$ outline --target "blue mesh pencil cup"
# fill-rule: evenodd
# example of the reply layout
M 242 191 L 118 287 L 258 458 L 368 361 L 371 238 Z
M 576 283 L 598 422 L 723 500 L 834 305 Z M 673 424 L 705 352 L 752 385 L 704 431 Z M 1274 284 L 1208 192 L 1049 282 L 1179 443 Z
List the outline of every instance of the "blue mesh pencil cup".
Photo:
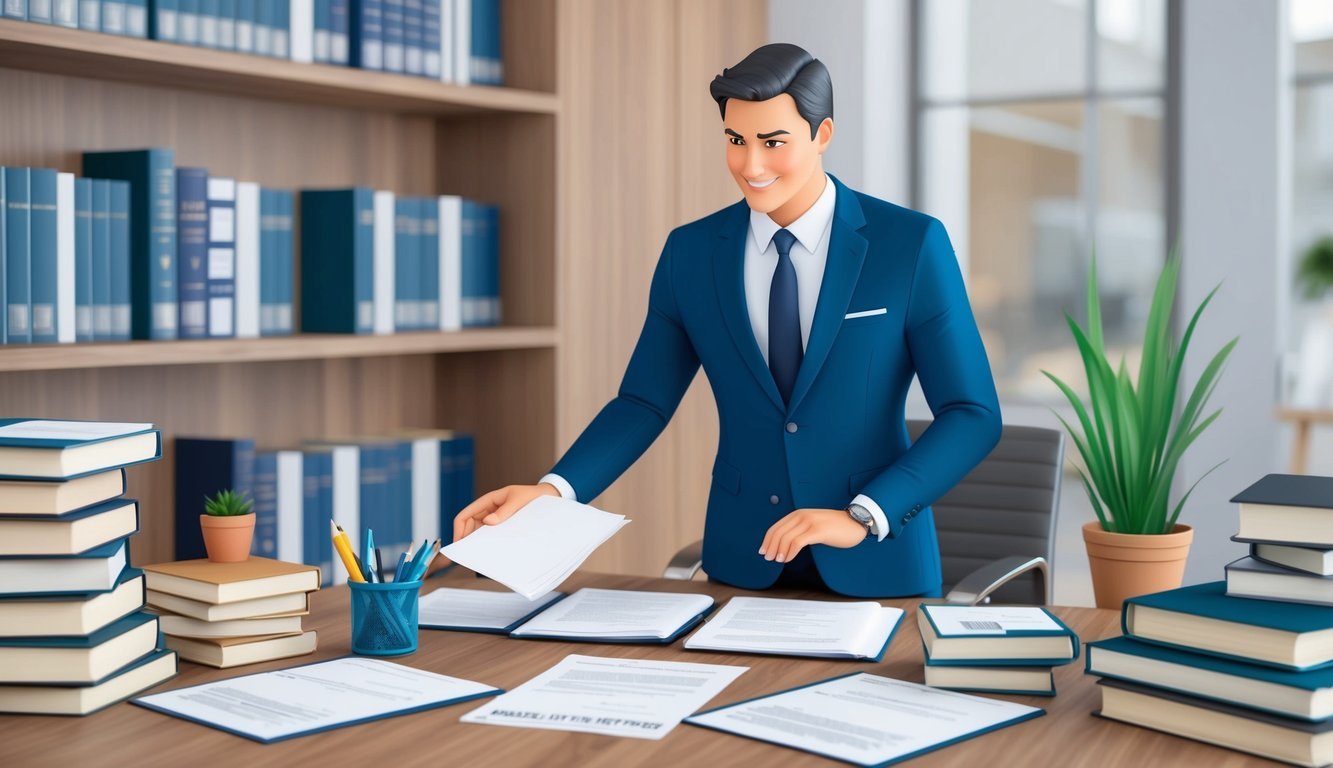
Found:
M 418 580 L 406 582 L 372 583 L 348 582 L 351 604 L 351 649 L 355 654 L 380 656 L 396 656 L 415 652 L 418 647 L 418 595 L 422 582 Z

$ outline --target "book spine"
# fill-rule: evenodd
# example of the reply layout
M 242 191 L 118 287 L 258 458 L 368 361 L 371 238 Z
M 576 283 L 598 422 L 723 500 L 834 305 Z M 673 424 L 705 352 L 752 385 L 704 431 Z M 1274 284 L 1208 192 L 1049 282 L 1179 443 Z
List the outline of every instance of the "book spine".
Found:
M 403 42 L 404 46 L 404 70 L 407 74 L 421 76 L 424 72 L 424 10 L 422 0 L 402 0 L 403 4 L 404 24 Z
M 236 324 L 236 338 L 255 338 L 259 337 L 260 315 L 260 198 L 258 184 L 240 181 L 236 186 L 235 302 Z
M 126 34 L 131 37 L 143 39 L 148 36 L 148 15 L 147 0 L 125 0 L 125 20 Z
M 486 286 L 485 324 L 489 326 L 499 326 L 502 320 L 500 252 L 500 211 L 498 206 L 488 204 L 484 209 L 485 234 L 484 245 L 485 250 Z
M 334 552 L 331 537 L 323 534 L 323 529 L 327 527 L 327 521 L 335 518 L 334 460 L 332 454 L 326 452 L 320 455 L 319 464 L 319 502 L 320 532 L 316 534 L 319 540 L 319 561 L 325 584 L 333 584 L 335 580 Z
M 52 0 L 28 0 L 27 17 L 27 21 L 35 23 L 46 24 L 51 24 L 53 19 L 52 12 Z
M 3 11 L 3 17 L 8 18 L 26 20 L 27 16 L 27 0 L 3 0 L 3 3 L 0 7 Z
M 314 0 L 313 15 L 312 60 L 315 63 L 330 63 L 331 15 L 331 8 L 332 0 Z
M 110 201 L 110 181 L 102 179 L 93 180 L 92 240 L 93 335 L 94 341 L 112 340 Z
M 31 282 L 30 303 L 31 342 L 36 343 L 54 343 L 58 342 L 56 320 L 59 221 L 57 212 L 58 196 L 58 174 L 55 169 L 30 169 L 30 245 L 31 253 L 30 276 Z
M 177 42 L 187 45 L 195 46 L 199 45 L 199 0 L 177 0 L 177 31 L 178 35 Z
M 461 198 L 454 196 L 441 196 L 438 202 L 440 243 L 440 329 L 448 332 L 461 329 L 461 231 Z
M 303 562 L 304 548 L 305 522 L 303 513 L 304 477 L 304 461 L 302 452 L 294 450 L 285 450 L 276 452 L 277 472 L 277 559 L 289 562 Z M 316 531 L 327 531 L 327 523 L 321 527 L 316 524 Z
M 183 339 L 199 339 L 208 337 L 207 267 L 208 240 L 207 171 L 201 168 L 178 168 L 177 174 L 178 283 L 179 289 L 179 337 Z
M 7 298 L 7 224 L 8 212 L 6 186 L 5 182 L 6 176 L 5 169 L 0 166 L 0 347 L 6 343 L 8 321 Z
M 31 286 L 30 191 L 30 174 L 28 168 L 6 167 L 4 171 L 7 202 L 5 211 L 7 327 L 5 341 L 9 344 L 26 344 L 31 342 L 30 307 Z
M 404 71 L 405 64 L 404 37 L 404 0 L 382 0 L 383 38 L 384 42 L 383 59 L 383 70 L 400 73 Z
M 394 325 L 395 332 L 412 328 L 410 314 L 411 296 L 414 280 L 411 264 L 413 250 L 410 238 L 411 198 L 399 197 L 395 201 L 394 226 L 395 272 Z
M 253 496 L 255 520 L 255 527 L 250 554 L 268 558 L 276 558 L 278 550 L 278 497 L 277 454 L 272 452 L 257 452 L 254 457 Z
M 374 196 L 374 214 L 373 301 L 374 310 L 373 333 L 382 335 L 394 333 L 395 285 L 395 200 L 393 192 L 375 191 Z
M 71 28 L 78 28 L 78 4 L 77 0 L 54 0 L 53 7 L 53 24 L 64 27 Z
M 283 59 L 289 59 L 291 54 L 290 43 L 291 35 L 290 31 L 292 18 L 291 13 L 291 6 L 289 2 L 275 2 L 276 11 L 272 27 L 272 56 Z
M 218 16 L 217 20 L 218 34 L 218 47 L 223 50 L 232 51 L 236 49 L 236 20 L 237 10 L 236 6 L 237 0 L 218 0 Z
M 315 5 L 316 0 L 291 0 L 289 8 L 289 23 L 288 32 L 289 36 L 290 58 L 293 62 L 306 63 L 314 63 Z
M 76 205 L 75 176 L 71 173 L 59 173 L 57 177 L 56 233 L 56 273 L 55 340 L 60 343 L 74 343 L 77 339 L 76 320 Z
M 441 0 L 421 0 L 423 5 L 422 14 L 423 37 L 422 42 L 423 74 L 429 78 L 439 80 L 442 74 L 441 63 L 442 48 L 441 43 Z
M 437 513 L 442 542 L 452 542 L 454 516 L 463 508 L 458 505 L 458 490 L 456 444 L 457 436 L 440 439 L 437 447 L 439 471 L 439 500 Z
M 75 335 L 77 342 L 89 342 L 93 340 L 93 188 L 92 179 L 78 178 L 75 182 Z
M 290 191 L 284 190 L 278 192 L 278 220 L 275 235 L 277 258 L 275 274 L 277 291 L 274 321 L 275 334 L 289 336 L 294 333 L 294 223 L 295 219 L 294 206 L 294 194 Z
M 331 0 L 330 15 L 330 63 L 341 66 L 348 66 L 350 59 L 349 48 L 350 44 L 349 25 L 350 21 L 349 0 Z
M 175 442 L 175 560 L 200 559 L 205 555 L 198 517 L 204 513 L 204 500 L 222 490 L 230 489 L 252 498 L 255 454 L 253 441 L 204 439 L 178 437 Z
M 209 177 L 208 182 L 208 309 L 209 323 L 208 334 L 210 338 L 230 338 L 235 336 L 235 270 L 236 224 L 235 220 L 236 184 L 232 178 Z
M 491 84 L 489 49 L 491 39 L 489 29 L 491 18 L 489 0 L 470 0 L 471 7 L 470 42 L 470 56 L 468 67 L 470 81 L 474 84 Z
M 412 440 L 411 449 L 410 480 L 412 499 L 412 526 L 409 540 L 414 543 L 423 539 L 433 541 L 439 537 L 441 515 L 442 511 L 440 489 L 440 459 L 439 440 L 434 438 Z
M 307 452 L 303 455 L 302 470 L 302 501 L 301 508 L 303 531 L 301 543 L 302 554 L 299 562 L 321 568 L 321 586 L 325 585 L 329 575 L 321 565 L 319 539 L 329 537 L 326 532 L 328 523 L 320 518 L 320 475 L 319 459 L 326 454 L 311 452 Z
M 262 0 L 256 0 L 254 23 L 254 53 L 261 56 L 273 56 L 273 26 L 277 11 L 275 3 Z
M 208 48 L 218 48 L 218 18 L 219 0 L 198 0 L 199 36 L 199 45 Z
M 236 27 L 236 48 L 238 52 L 251 54 L 255 53 L 255 19 L 258 0 L 237 0 L 235 29 Z
M 88 31 L 100 31 L 100 13 L 101 5 L 100 0 L 79 0 L 79 28 Z
M 111 241 L 110 262 L 111 339 L 116 340 L 129 340 L 131 336 L 131 245 L 132 241 L 130 216 L 131 212 L 131 186 L 129 182 L 112 180 L 109 185 L 109 236 Z
M 149 32 L 152 39 L 164 42 L 179 42 L 177 7 L 177 0 L 151 0 L 150 28 Z
M 453 50 L 452 81 L 462 86 L 470 83 L 472 25 L 471 16 L 471 0 L 451 0 L 453 10 L 452 45 Z
M 259 304 L 259 332 L 261 336 L 275 336 L 275 326 L 274 317 L 277 288 L 277 260 L 275 228 L 277 204 L 276 190 L 260 189 L 260 196 Z
M 438 202 L 432 198 L 420 198 L 418 202 L 418 212 L 421 224 L 421 239 L 418 249 L 421 267 L 419 284 L 421 288 L 420 327 L 425 330 L 438 330 L 440 326 L 440 285 L 439 280 L 440 260 L 439 211 Z
M 397 498 L 396 547 L 392 559 L 396 561 L 398 554 L 409 550 L 413 543 L 414 521 L 412 475 L 413 461 L 413 447 L 411 442 L 402 441 L 395 445 L 395 451 L 398 458 L 396 477 Z
M 381 0 L 352 0 L 350 8 L 351 14 L 349 21 L 349 58 L 352 66 L 369 70 L 383 70 L 383 10 Z
M 452 514 L 456 514 L 475 499 L 475 441 L 473 435 L 465 433 L 455 435 L 453 442 L 455 458 L 454 470 L 455 474 L 453 492 L 455 500 L 455 507 Z
M 480 265 L 479 230 L 480 226 L 479 205 L 465 198 L 462 202 L 461 213 L 461 324 L 465 328 L 475 327 L 481 324 Z
M 439 42 L 440 58 L 440 80 L 444 82 L 454 82 L 454 26 L 455 12 L 453 0 L 438 0 L 440 7 L 440 38 Z

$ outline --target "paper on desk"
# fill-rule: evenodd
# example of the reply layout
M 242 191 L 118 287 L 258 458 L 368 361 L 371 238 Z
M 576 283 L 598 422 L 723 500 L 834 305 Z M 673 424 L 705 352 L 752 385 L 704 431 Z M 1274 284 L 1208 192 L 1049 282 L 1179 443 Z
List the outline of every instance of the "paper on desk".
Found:
M 552 601 L 560 597 L 561 593 L 550 593 L 536 600 L 530 600 L 512 592 L 505 592 L 476 589 L 462 589 L 443 587 L 419 598 L 419 624 L 424 627 L 461 628 L 500 631 L 531 615 Z
M 592 552 L 630 521 L 622 515 L 611 514 L 577 502 L 543 495 L 532 501 L 503 523 L 483 526 L 468 536 L 445 547 L 440 551 L 450 560 L 496 581 L 531 600 L 552 591 L 580 566 Z
M 702 706 L 745 671 L 746 667 L 571 655 L 542 674 L 461 717 L 462 722 L 572 731 L 654 740 L 662 739 L 685 717 Z

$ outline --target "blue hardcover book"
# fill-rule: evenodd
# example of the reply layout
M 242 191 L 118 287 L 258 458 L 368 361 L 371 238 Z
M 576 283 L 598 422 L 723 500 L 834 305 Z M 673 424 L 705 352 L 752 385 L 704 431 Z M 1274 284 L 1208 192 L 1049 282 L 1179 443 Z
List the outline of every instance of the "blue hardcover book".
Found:
M 179 337 L 183 339 L 199 339 L 208 337 L 208 211 L 207 196 L 208 174 L 204 168 L 177 168 L 176 173 L 177 205 L 177 242 Z
M 130 304 L 131 309 L 130 332 L 131 338 L 161 340 L 177 338 L 177 217 L 174 151 L 170 149 L 149 149 L 132 151 L 84 153 L 84 172 L 88 177 L 123 180 L 130 183 Z
M 3 0 L 3 5 L 0 6 L 3 10 L 3 16 L 6 18 L 25 20 L 27 16 L 28 7 L 27 9 L 28 0 Z
M 44 594 L 8 595 L 0 603 L 0 638 L 86 637 L 131 614 L 143 607 L 145 600 L 145 580 L 141 570 L 124 566 L 110 584 L 93 591 L 70 591 Z M 77 558 L 52 558 L 44 569 L 48 574 L 56 567 L 49 564 L 80 563 Z M 17 561 L 0 562 L 0 570 L 7 564 L 23 562 L 31 563 L 40 562 L 35 560 Z M 93 558 L 93 566 L 100 566 L 103 561 Z
M 294 334 L 294 193 L 289 190 L 277 190 L 278 218 L 275 234 L 275 245 L 278 258 L 276 264 L 276 303 L 274 319 L 274 334 L 288 336 Z
M 7 320 L 5 342 L 9 344 L 26 344 L 31 342 L 30 305 L 31 297 L 30 172 L 28 168 L 3 168 L 6 200 L 5 215 L 5 256 Z
M 372 333 L 374 318 L 374 215 L 372 190 L 358 187 L 344 190 L 302 190 L 301 226 L 302 264 L 301 328 L 305 333 Z
M 382 0 L 383 44 L 383 70 L 392 72 L 403 73 L 405 68 L 405 58 L 404 39 L 405 9 L 404 0 Z
M 161 638 L 156 615 L 143 612 L 135 612 L 87 636 L 19 638 L 0 638 L 0 659 L 4 659 L 7 672 L 0 680 L 4 684 L 30 684 L 79 686 L 96 684 L 117 673 L 128 664 L 157 650 Z M 52 667 L 60 670 L 54 674 L 43 670 Z
M 148 34 L 148 10 L 147 6 L 148 0 L 124 0 L 125 26 L 127 36 L 138 38 L 146 38 Z
M 471 0 L 471 21 L 472 25 L 471 48 L 471 69 L 470 76 L 473 84 L 503 85 L 503 69 L 501 45 L 501 15 L 500 0 Z
M 101 4 L 100 0 L 79 0 L 78 4 L 79 8 L 78 16 L 79 28 L 84 30 L 97 32 L 101 30 L 100 13 Z
M 94 713 L 174 677 L 178 672 L 177 655 L 170 650 L 156 650 L 117 670 L 114 674 L 94 685 L 64 687 L 57 689 L 47 686 L 13 686 L 0 690 L 18 695 L 4 696 L 6 711 L 22 714 L 85 716 Z
M 333 65 L 348 66 L 350 59 L 349 47 L 350 43 L 349 26 L 350 21 L 349 0 L 330 0 L 330 41 L 329 60 Z
M 108 213 L 110 248 L 110 302 L 111 318 L 110 339 L 115 340 L 130 340 L 132 330 L 131 256 L 132 238 L 130 217 L 132 188 L 128 182 L 111 180 L 109 184 L 109 209 Z
M 404 48 L 404 70 L 407 74 L 420 76 L 424 74 L 424 9 L 422 0 L 403 0 L 404 26 L 403 44 Z
M 422 41 L 423 51 L 423 73 L 427 78 L 439 80 L 442 74 L 441 41 L 442 30 L 441 19 L 441 0 L 420 0 L 423 6 L 422 17 L 423 37 Z
M 53 0 L 52 10 L 53 18 L 52 23 L 58 26 L 70 28 L 78 28 L 79 24 L 78 13 L 78 0 Z
M 236 50 L 236 0 L 218 0 L 218 6 L 217 10 L 218 16 L 217 22 L 218 30 L 218 47 L 223 50 Z
M 235 214 L 236 186 L 234 178 L 210 177 L 207 184 L 208 204 L 208 258 L 207 262 L 208 334 L 209 338 L 230 338 L 235 336 Z
M 1077 658 L 1079 651 L 1078 637 L 1066 624 L 1045 608 L 1028 606 L 968 606 L 922 605 L 919 609 L 918 627 L 927 652 L 927 665 L 938 666 L 1052 666 L 1067 664 Z
M 490 326 L 499 326 L 502 320 L 501 292 L 500 245 L 500 211 L 498 206 L 486 204 L 483 208 L 483 243 L 484 287 L 483 294 L 485 298 L 484 311 L 484 324 Z
M 395 264 L 395 289 L 394 320 L 395 330 L 400 331 L 413 330 L 415 326 L 412 314 L 413 305 L 412 296 L 419 276 L 418 261 L 416 257 L 415 240 L 412 236 L 412 221 L 414 213 L 414 206 L 411 198 L 399 195 L 395 200 L 394 228 L 395 234 L 394 254 Z
M 280 204 L 278 198 L 278 191 L 261 187 L 260 194 L 260 317 L 259 330 L 261 336 L 276 336 L 276 323 L 275 318 L 279 289 L 278 283 L 279 273 L 278 262 L 280 258 L 278 234 Z
M 45 24 L 51 24 L 53 20 L 52 0 L 28 0 L 27 19 L 29 22 Z
M 453 518 L 475 498 L 475 441 L 473 435 L 466 433 L 456 433 L 446 442 L 442 443 L 441 464 L 443 474 L 447 465 L 449 469 L 450 506 L 442 520 L 442 531 L 451 537 Z M 444 480 L 442 476 L 442 488 Z
M 58 341 L 56 322 L 57 280 L 57 171 L 53 169 L 32 168 L 30 172 L 30 250 L 31 256 L 30 273 L 31 283 L 30 296 L 31 306 L 30 315 L 31 341 L 35 343 L 54 343 Z
M 127 34 L 126 19 L 126 5 L 124 0 L 102 0 L 100 13 L 101 21 L 101 29 L 103 33 L 123 36 Z
M 253 439 L 176 438 L 175 450 L 176 457 L 175 474 L 176 479 L 175 498 L 176 523 L 175 530 L 175 560 L 203 559 L 205 552 L 198 517 L 204 513 L 204 499 L 229 488 L 252 498 L 255 456 Z
M 76 308 L 75 321 L 77 342 L 88 342 L 93 340 L 93 221 L 92 216 L 93 199 L 92 180 L 78 177 L 75 181 L 75 286 Z
M 110 592 L 133 575 L 127 577 L 126 571 L 137 573 L 137 569 L 129 568 L 129 550 L 128 537 L 111 541 L 82 553 L 70 556 L 32 555 L 0 557 L 0 594 L 6 600 L 19 597 L 46 597 L 68 595 L 84 597 Z M 28 634 L 20 630 L 9 634 Z M 5 601 L 0 601 L 1 611 Z
M 235 25 L 236 43 L 236 51 L 244 53 L 255 53 L 255 24 L 258 0 L 237 0 Z
M 419 318 L 423 329 L 433 331 L 440 330 L 440 287 L 439 283 L 440 261 L 440 233 L 439 206 L 434 198 L 417 198 L 421 234 L 419 248 L 421 268 L 420 276 L 420 303 Z
M 177 8 L 177 42 L 188 45 L 199 46 L 199 0 L 176 0 Z
M 179 0 L 152 0 L 149 21 L 150 26 L 149 33 L 152 39 L 164 42 L 178 42 L 179 38 L 177 9 Z
M 484 325 L 484 296 L 482 295 L 483 273 L 482 255 L 480 242 L 482 225 L 481 218 L 480 203 L 464 198 L 461 204 L 461 308 L 462 327 L 466 328 Z
M 351 0 L 349 24 L 349 57 L 351 66 L 371 70 L 383 70 L 383 11 L 382 0 Z
M 253 467 L 253 494 L 255 521 L 255 527 L 250 554 L 270 558 L 276 558 L 278 549 L 278 480 L 277 453 L 265 451 L 255 453 Z
M 330 63 L 331 36 L 331 16 L 332 0 L 313 0 L 313 25 L 312 48 L 312 62 L 317 63 Z
M 290 58 L 290 26 L 291 22 L 290 7 L 290 2 L 275 2 L 267 5 L 274 6 L 271 23 L 272 33 L 272 50 L 271 55 L 276 58 L 286 59 Z
M 1204 655 L 1137 641 L 1120 636 L 1088 643 L 1085 671 L 1090 674 L 1130 681 L 1235 705 L 1308 721 L 1319 722 L 1333 719 L 1333 700 L 1328 696 L 1333 690 L 1333 668 L 1301 672 L 1283 670 Z
M 253 53 L 262 56 L 272 56 L 274 48 L 273 36 L 277 15 L 276 3 L 259 0 L 255 0 L 254 31 L 254 40 Z
M 5 179 L 6 175 L 4 167 L 0 167 L 0 346 L 4 345 L 7 337 L 8 316 L 7 301 L 7 231 L 6 224 L 8 216 L 8 210 Z
M 1224 580 L 1126 599 L 1122 613 L 1123 634 L 1138 640 L 1180 648 L 1189 651 L 1298 671 L 1333 667 L 1333 653 L 1323 649 L 1333 648 L 1333 608 L 1228 596 Z
M 137 500 L 118 498 L 53 518 L 48 515 L 8 515 L 0 519 L 0 555 L 33 557 L 46 555 L 63 556 L 77 555 L 132 535 L 139 529 L 139 505 Z
M 93 302 L 93 339 L 99 341 L 112 340 L 110 203 L 110 180 L 97 179 L 92 181 L 92 280 Z
M 0 440 L 0 480 L 68 480 L 160 458 L 161 453 L 161 434 L 152 424 L 115 423 L 69 420 L 53 420 L 18 418 L 0 418 L 0 428 L 6 428 Z M 20 474 L 14 472 L 20 461 L 23 468 Z
M 197 0 L 197 9 L 199 29 L 199 46 L 207 48 L 218 48 L 218 22 L 219 0 Z
M 332 585 L 333 581 L 332 543 L 328 530 L 328 522 L 333 518 L 332 499 L 332 455 L 326 451 L 308 450 L 303 453 L 303 563 L 320 567 L 323 586 Z

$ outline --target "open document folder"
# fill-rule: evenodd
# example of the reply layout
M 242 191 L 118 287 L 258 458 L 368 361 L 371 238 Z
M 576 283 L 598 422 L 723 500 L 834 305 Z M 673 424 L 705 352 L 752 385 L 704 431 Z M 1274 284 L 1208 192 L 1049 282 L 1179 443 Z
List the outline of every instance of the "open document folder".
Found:
M 622 515 L 611 514 L 577 502 L 544 495 L 532 501 L 503 523 L 484 526 L 468 536 L 441 549 L 441 553 L 452 561 L 492 579 L 531 600 L 556 588 L 585 561 L 588 556 L 630 521 Z

